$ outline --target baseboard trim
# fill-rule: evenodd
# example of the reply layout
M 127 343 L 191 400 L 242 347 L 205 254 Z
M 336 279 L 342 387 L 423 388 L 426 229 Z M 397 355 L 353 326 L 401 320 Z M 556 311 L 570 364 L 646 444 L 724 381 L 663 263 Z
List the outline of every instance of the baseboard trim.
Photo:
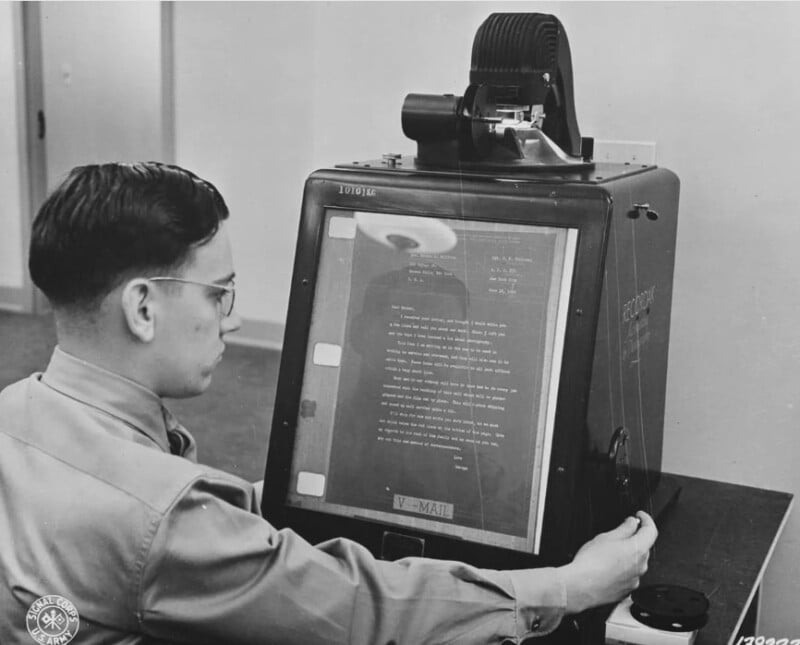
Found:
M 260 347 L 270 349 L 281 350 L 283 341 L 284 331 L 284 325 L 276 322 L 244 318 L 240 329 L 236 332 L 226 337 L 226 341 L 230 341 L 233 344 Z
M 28 300 L 28 295 L 23 287 L 18 287 L 0 286 L 0 309 L 8 311 L 19 312 L 30 312 L 30 304 Z

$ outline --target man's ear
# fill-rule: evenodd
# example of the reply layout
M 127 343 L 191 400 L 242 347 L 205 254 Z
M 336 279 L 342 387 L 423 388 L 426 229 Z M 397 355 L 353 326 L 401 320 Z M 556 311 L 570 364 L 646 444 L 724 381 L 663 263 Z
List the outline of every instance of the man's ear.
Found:
M 142 278 L 135 278 L 126 283 L 121 292 L 121 302 L 124 319 L 131 334 L 142 342 L 148 343 L 153 340 L 155 333 L 155 322 L 154 313 L 155 309 L 153 299 L 154 293 L 152 283 Z

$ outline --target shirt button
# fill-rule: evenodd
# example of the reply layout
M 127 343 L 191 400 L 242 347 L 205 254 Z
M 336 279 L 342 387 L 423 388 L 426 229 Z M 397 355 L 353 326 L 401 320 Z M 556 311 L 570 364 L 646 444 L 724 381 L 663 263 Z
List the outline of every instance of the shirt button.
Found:
M 534 631 L 538 630 L 541 626 L 541 617 L 537 616 L 535 616 L 531 624 L 531 630 Z

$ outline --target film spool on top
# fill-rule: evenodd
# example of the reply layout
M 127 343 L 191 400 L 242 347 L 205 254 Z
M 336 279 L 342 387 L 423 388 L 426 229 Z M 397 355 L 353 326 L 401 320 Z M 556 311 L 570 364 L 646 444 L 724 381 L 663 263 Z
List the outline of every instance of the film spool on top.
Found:
M 650 585 L 639 589 L 633 592 L 631 597 L 633 602 L 630 609 L 631 615 L 640 622 L 650 627 L 667 631 L 683 632 L 696 630 L 704 626 L 708 619 L 709 601 L 702 592 L 675 585 Z

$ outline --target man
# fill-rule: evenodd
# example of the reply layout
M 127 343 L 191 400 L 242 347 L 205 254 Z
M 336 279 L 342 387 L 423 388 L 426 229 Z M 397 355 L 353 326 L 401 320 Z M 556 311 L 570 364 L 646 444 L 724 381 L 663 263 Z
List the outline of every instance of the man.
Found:
M 234 270 L 226 225 L 228 210 L 216 188 L 184 169 L 155 163 L 77 167 L 44 203 L 33 225 L 30 255 L 31 277 L 52 303 L 59 343 L 46 370 L 5 389 L 0 400 L 0 643 L 112 643 L 484 643 L 544 634 L 555 628 L 564 614 L 620 599 L 638 584 L 657 530 L 644 512 L 584 546 L 571 564 L 562 567 L 504 572 L 476 569 L 463 564 L 414 558 L 394 563 L 375 561 L 366 550 L 347 540 L 336 540 L 314 547 L 289 530 L 278 531 L 260 516 L 253 486 L 234 476 L 196 463 L 194 439 L 164 409 L 161 397 L 188 397 L 204 392 L 224 351 L 224 337 L 241 323 L 234 309 Z

